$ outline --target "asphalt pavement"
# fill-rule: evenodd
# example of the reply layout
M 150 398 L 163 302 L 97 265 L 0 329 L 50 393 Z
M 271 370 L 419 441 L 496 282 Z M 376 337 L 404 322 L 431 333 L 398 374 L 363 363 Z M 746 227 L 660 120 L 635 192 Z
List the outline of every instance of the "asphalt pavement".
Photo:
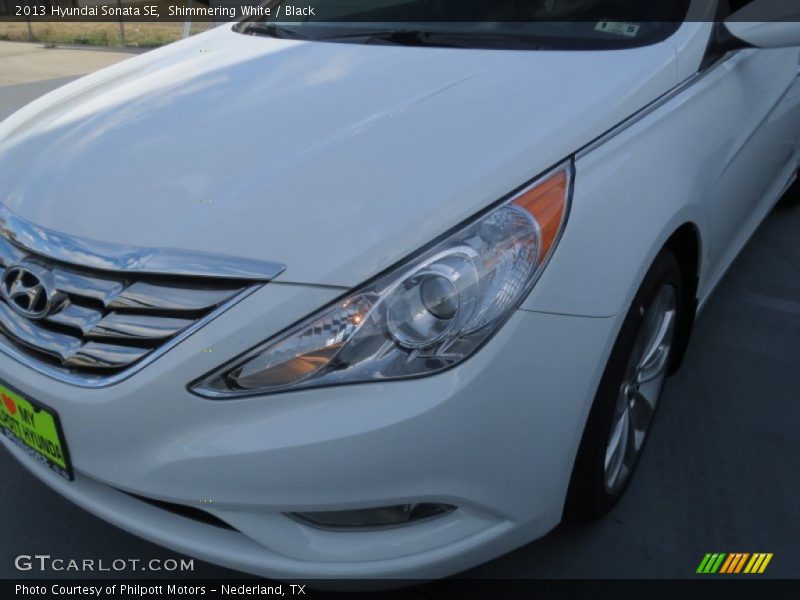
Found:
M 741 254 L 699 318 L 684 368 L 669 382 L 636 477 L 618 507 L 604 519 L 590 524 L 561 526 L 549 535 L 463 575 L 481 578 L 691 578 L 705 552 L 770 552 L 775 554 L 764 577 L 800 578 L 800 265 L 800 191 L 794 190 L 777 206 Z M 171 558 L 178 555 L 138 539 L 84 512 L 44 486 L 0 449 L 0 578 L 26 577 L 14 568 L 14 557 L 20 554 L 49 554 L 62 557 Z M 60 79 L 0 87 L 0 119 L 26 102 L 67 80 Z M 227 577 L 239 574 L 196 561 L 192 577 Z M 138 571 L 116 573 L 116 576 L 139 577 Z M 50 574 L 73 577 L 81 573 Z

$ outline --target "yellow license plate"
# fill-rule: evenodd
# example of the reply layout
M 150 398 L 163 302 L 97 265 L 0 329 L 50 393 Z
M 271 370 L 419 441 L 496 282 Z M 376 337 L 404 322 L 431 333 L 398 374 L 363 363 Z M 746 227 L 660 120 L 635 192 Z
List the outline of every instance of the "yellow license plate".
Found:
M 0 383 L 0 432 L 29 455 L 67 480 L 74 480 L 68 452 L 57 414 L 52 410 L 35 401 L 26 398 Z

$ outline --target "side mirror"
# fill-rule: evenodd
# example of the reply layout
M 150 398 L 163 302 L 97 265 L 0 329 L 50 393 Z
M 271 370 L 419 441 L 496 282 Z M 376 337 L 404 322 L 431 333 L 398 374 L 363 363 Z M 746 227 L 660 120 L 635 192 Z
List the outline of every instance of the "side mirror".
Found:
M 752 46 L 762 48 L 778 48 L 800 46 L 800 4 L 791 0 L 754 0 L 727 18 L 724 23 L 729 33 L 736 38 Z

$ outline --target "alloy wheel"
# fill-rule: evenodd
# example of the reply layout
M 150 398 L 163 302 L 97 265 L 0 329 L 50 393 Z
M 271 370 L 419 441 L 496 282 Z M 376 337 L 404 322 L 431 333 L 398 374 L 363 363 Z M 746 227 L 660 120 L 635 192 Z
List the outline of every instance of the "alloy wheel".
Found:
M 604 484 L 607 492 L 612 495 L 625 483 L 632 472 L 642 448 L 666 379 L 672 351 L 677 313 L 677 291 L 673 285 L 667 284 L 660 289 L 649 307 L 644 312 L 641 326 L 626 367 L 624 380 L 620 388 L 609 434 L 604 466 Z

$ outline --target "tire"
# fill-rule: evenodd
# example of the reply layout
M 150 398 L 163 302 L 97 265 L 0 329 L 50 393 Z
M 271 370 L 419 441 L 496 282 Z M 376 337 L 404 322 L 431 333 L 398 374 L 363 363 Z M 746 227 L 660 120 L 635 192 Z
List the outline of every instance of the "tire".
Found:
M 565 510 L 565 517 L 574 520 L 600 517 L 610 511 L 625 493 L 640 459 L 664 386 L 676 341 L 676 324 L 681 315 L 683 299 L 683 278 L 678 261 L 669 250 L 663 250 L 656 258 L 636 295 L 613 348 L 585 427 L 572 475 Z M 663 363 L 663 372 L 658 371 Z

